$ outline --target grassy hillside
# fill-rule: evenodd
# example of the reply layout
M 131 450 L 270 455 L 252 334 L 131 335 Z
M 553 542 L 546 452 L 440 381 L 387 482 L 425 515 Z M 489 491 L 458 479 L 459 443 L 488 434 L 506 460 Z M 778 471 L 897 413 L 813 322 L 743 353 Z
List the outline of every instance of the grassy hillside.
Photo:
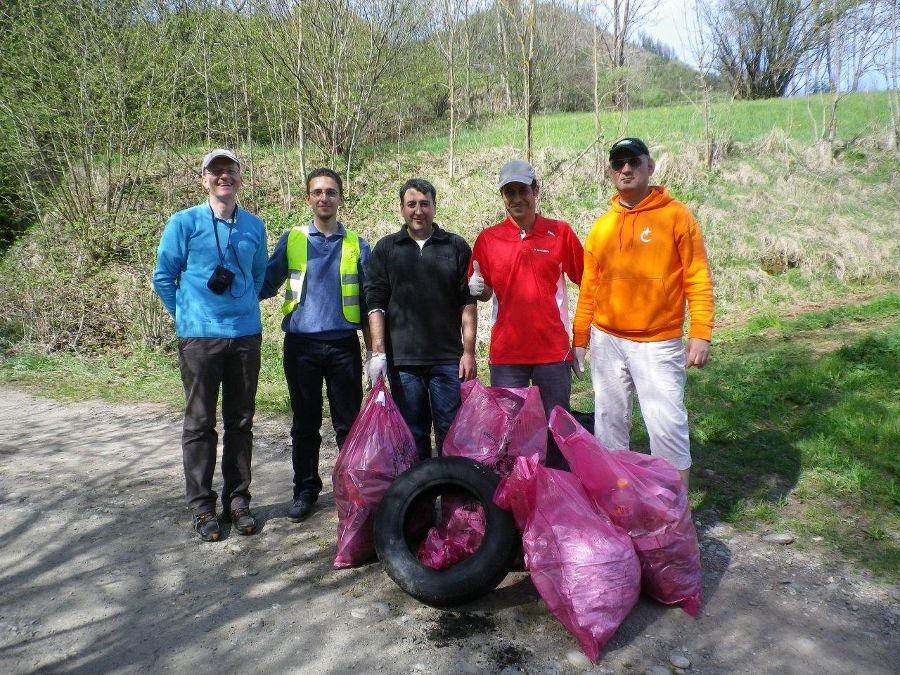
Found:
M 814 143 L 823 126 L 823 109 L 831 102 L 826 95 L 750 101 L 719 100 L 711 105 L 711 116 L 714 137 L 723 141 L 743 143 L 757 141 L 776 130 L 791 140 L 806 144 Z M 685 104 L 655 108 L 647 108 L 630 111 L 625 119 L 618 113 L 606 112 L 601 118 L 604 135 L 610 141 L 619 136 L 632 135 L 648 139 L 655 145 L 674 148 L 701 140 L 703 125 L 699 105 Z M 883 92 L 850 94 L 839 103 L 838 137 L 843 140 L 875 136 L 887 126 L 889 118 L 888 96 Z M 576 151 L 586 148 L 595 139 L 593 113 L 537 115 L 534 122 L 535 146 L 539 149 L 557 148 Z M 463 129 L 458 136 L 457 147 L 461 150 L 475 150 L 486 147 L 519 146 L 524 135 L 524 121 L 517 117 L 508 117 L 479 128 Z M 411 141 L 405 149 L 441 153 L 447 150 L 447 136 L 442 135 Z

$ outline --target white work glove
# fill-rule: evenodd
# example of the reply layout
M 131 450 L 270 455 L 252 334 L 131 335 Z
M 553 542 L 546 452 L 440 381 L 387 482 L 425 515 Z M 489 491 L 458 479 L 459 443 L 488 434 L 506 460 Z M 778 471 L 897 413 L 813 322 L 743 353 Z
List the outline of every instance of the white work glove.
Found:
M 387 378 L 387 365 L 386 354 L 381 352 L 371 352 L 367 351 L 366 358 L 365 368 L 368 380 L 369 388 L 378 380 L 378 378 Z
M 582 347 L 574 347 L 574 354 L 573 369 L 577 378 L 583 378 L 585 371 L 585 366 L 586 348 Z
M 468 282 L 468 286 L 470 295 L 477 298 L 483 293 L 485 286 L 485 282 L 480 272 L 478 260 L 473 262 L 473 273 Z

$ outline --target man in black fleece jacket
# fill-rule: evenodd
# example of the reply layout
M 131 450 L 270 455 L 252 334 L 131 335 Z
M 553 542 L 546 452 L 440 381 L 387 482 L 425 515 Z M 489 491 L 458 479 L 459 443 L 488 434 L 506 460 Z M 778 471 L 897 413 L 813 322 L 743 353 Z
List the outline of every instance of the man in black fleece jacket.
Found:
M 372 353 L 367 357 L 366 369 L 371 383 L 387 374 L 393 396 L 415 439 L 420 458 L 431 457 L 430 433 L 434 425 L 436 451 L 440 454 L 443 441 L 460 404 L 459 383 L 476 377 L 475 342 L 477 319 L 475 300 L 469 293 L 466 274 L 472 251 L 465 240 L 434 223 L 436 192 L 434 186 L 422 179 L 410 179 L 400 189 L 400 205 L 405 224 L 398 232 L 384 237 L 377 242 L 370 259 L 365 286 L 369 325 L 372 337 Z

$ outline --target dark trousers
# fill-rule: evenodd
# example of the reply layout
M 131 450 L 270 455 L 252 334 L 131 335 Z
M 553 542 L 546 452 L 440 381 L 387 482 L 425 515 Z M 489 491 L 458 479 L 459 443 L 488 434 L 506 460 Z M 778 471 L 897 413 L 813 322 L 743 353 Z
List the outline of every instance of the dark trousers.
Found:
M 431 429 L 433 423 L 437 455 L 441 455 L 443 441 L 453 421 L 460 406 L 460 384 L 458 363 L 428 366 L 405 366 L 389 369 L 389 379 L 393 398 L 414 438 L 420 460 L 431 457 Z
M 218 496 L 212 487 L 217 451 L 217 405 L 220 387 L 222 392 L 223 441 L 222 472 L 224 482 L 222 500 L 223 510 L 248 506 L 251 498 L 249 487 L 251 481 L 252 429 L 260 364 L 261 334 L 234 338 L 182 338 L 178 344 L 178 358 L 186 403 L 182 439 L 183 460 L 188 504 L 194 514 L 215 510 Z
M 362 398 L 362 366 L 359 342 L 356 336 L 334 341 L 317 341 L 297 334 L 285 333 L 283 363 L 293 414 L 292 430 L 293 495 L 295 500 L 302 497 L 312 502 L 316 501 L 323 484 L 318 472 L 323 414 L 322 384 L 324 380 L 337 445 L 340 450 L 360 410 Z
M 531 386 L 537 386 L 540 392 L 545 413 L 549 421 L 550 414 L 555 406 L 560 406 L 567 411 L 569 410 L 571 390 L 571 362 L 558 362 L 560 363 L 510 365 L 504 364 L 490 365 L 491 386 L 517 388 Z M 554 441 L 552 434 L 548 434 L 548 442 L 546 467 L 568 470 L 568 464 Z

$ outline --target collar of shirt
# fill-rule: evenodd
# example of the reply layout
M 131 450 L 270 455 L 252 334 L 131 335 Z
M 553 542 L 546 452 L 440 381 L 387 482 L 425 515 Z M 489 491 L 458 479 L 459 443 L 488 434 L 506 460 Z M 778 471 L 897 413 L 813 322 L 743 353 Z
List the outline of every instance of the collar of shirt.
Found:
M 433 225 L 433 230 L 429 239 L 434 239 L 438 241 L 445 241 L 448 237 L 447 233 L 435 222 Z M 404 224 L 400 231 L 400 240 L 414 241 L 408 231 L 408 227 Z
M 220 218 L 216 216 L 211 203 L 208 199 L 207 204 L 209 208 L 214 223 L 221 222 L 227 225 L 234 225 L 236 222 L 239 208 L 236 203 L 230 217 L 226 218 Z
M 529 236 L 542 236 L 548 234 L 550 220 L 536 213 L 535 222 L 530 232 L 523 236 L 523 231 L 515 221 L 511 217 L 507 217 L 502 224 L 505 233 L 518 240 L 521 240 Z
M 307 232 L 308 236 L 319 236 L 327 238 L 335 236 L 345 237 L 347 232 L 345 228 L 341 222 L 338 222 L 337 230 L 331 235 L 326 235 L 318 230 L 315 226 L 314 221 L 311 220 L 307 227 Z

